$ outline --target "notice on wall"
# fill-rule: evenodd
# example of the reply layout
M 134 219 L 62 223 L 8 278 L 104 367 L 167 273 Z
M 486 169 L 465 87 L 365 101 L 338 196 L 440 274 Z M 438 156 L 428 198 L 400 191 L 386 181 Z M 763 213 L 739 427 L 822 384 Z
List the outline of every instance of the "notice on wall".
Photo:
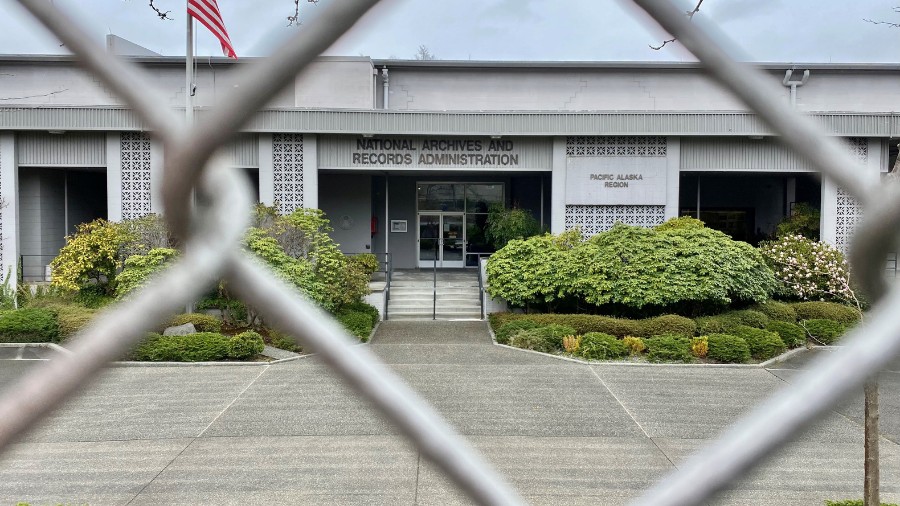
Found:
M 566 184 L 566 203 L 572 205 L 664 205 L 666 201 L 667 171 L 666 159 L 661 157 L 568 157 L 567 161 Z
M 469 169 L 544 170 L 550 170 L 551 148 L 550 140 L 544 139 L 469 137 L 459 138 L 437 137 L 364 137 L 335 136 L 319 138 L 319 168 L 373 168 L 424 169 L 450 168 Z

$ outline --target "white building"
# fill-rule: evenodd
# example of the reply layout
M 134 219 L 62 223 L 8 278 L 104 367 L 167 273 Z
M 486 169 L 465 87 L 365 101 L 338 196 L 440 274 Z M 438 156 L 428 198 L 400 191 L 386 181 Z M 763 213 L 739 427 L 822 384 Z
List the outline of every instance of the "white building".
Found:
M 823 239 L 844 248 L 861 209 L 830 181 L 820 182 L 809 166 L 778 145 L 757 116 L 706 77 L 696 63 L 404 61 L 348 57 L 322 57 L 295 79 L 294 85 L 273 98 L 230 147 L 233 165 L 245 169 L 258 191 L 259 200 L 285 211 L 301 206 L 325 209 L 335 229 L 334 237 L 346 253 L 390 251 L 395 269 L 431 265 L 437 237 L 444 239 L 437 259 L 446 267 L 473 265 L 476 254 L 488 250 L 481 235 L 487 206 L 494 201 L 527 208 L 553 233 L 577 226 L 589 233 L 606 229 L 617 221 L 650 226 L 680 214 L 699 214 L 709 224 L 744 240 L 771 233 L 797 201 L 821 208 Z M 2 261 L 4 272 L 22 262 L 25 279 L 39 279 L 76 224 L 99 217 L 117 220 L 162 211 L 159 195 L 163 151 L 134 113 L 68 56 L 4 56 L 0 60 L 0 193 L 8 205 L 2 210 Z M 776 81 L 802 84 L 782 87 L 779 101 L 815 116 L 836 136 L 842 137 L 861 163 L 859 178 L 877 179 L 887 172 L 896 154 L 894 135 L 900 132 L 900 120 L 892 110 L 900 101 L 900 65 L 767 64 L 759 66 Z M 184 59 L 150 55 L 131 58 L 148 72 L 148 83 L 170 99 L 159 107 L 184 107 Z M 232 85 L 232 61 L 216 58 L 198 63 L 196 105 L 200 119 L 210 107 L 228 107 L 220 99 Z M 109 45 L 132 50 L 123 42 Z

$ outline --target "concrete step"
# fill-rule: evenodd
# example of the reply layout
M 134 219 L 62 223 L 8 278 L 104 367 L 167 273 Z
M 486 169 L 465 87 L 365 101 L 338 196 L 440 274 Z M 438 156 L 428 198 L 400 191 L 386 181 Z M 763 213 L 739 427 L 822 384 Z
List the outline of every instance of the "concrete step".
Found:
M 447 299 L 469 299 L 471 298 L 478 299 L 481 293 L 477 290 L 453 290 L 451 291 L 441 291 L 437 292 L 436 297 L 438 300 Z M 396 291 L 392 290 L 390 293 L 390 300 L 401 299 L 432 299 L 435 295 L 432 291 L 405 291 L 407 290 Z
M 480 320 L 481 318 L 480 312 L 455 312 L 451 313 L 443 312 L 438 312 L 436 315 L 436 319 L 444 320 L 455 319 Z M 399 314 L 390 314 L 389 320 L 432 320 L 432 315 L 430 312 L 426 314 L 398 313 Z

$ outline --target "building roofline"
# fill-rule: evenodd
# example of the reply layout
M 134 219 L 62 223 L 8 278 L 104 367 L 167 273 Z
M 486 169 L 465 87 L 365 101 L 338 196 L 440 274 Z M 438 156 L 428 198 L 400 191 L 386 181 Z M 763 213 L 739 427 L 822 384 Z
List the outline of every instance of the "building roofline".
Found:
M 374 59 L 364 56 L 319 56 L 316 61 L 370 62 L 376 67 L 438 69 L 598 69 L 649 70 L 698 70 L 703 67 L 697 62 L 649 61 L 509 61 L 487 60 L 430 60 Z M 835 71 L 900 71 L 900 63 L 824 63 L 802 62 L 748 62 L 753 66 L 765 70 L 781 70 L 792 69 Z M 0 54 L 0 63 L 49 64 L 77 63 L 80 59 L 74 55 L 22 54 Z M 183 65 L 184 56 L 121 56 L 127 60 L 140 64 Z M 197 60 L 206 64 L 228 66 L 256 60 L 261 57 L 245 57 L 235 60 L 219 56 L 197 56 Z

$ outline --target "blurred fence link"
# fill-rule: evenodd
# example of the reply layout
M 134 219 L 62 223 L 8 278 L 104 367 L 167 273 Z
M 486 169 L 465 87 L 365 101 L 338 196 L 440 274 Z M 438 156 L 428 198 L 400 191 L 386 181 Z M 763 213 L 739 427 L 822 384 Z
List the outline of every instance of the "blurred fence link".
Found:
M 168 225 L 186 244 L 180 260 L 136 295 L 108 309 L 72 342 L 72 353 L 34 368 L 0 398 L 0 451 L 94 377 L 107 363 L 118 359 L 141 340 L 145 332 L 200 296 L 202 288 L 224 277 L 241 298 L 259 308 L 267 319 L 316 353 L 363 396 L 367 398 L 477 504 L 522 504 L 521 498 L 432 408 L 379 361 L 367 347 L 359 346 L 331 318 L 240 248 L 251 203 L 244 177 L 230 168 L 216 153 L 276 93 L 289 84 L 296 74 L 356 23 L 378 0 L 342 0 L 330 3 L 313 24 L 306 25 L 271 56 L 236 68 L 235 86 L 216 109 L 189 128 L 146 83 L 151 80 L 141 68 L 110 56 L 66 13 L 47 0 L 17 0 L 63 42 L 108 87 L 132 107 L 165 149 L 163 197 Z M 829 355 L 787 390 L 756 406 L 750 414 L 638 500 L 642 504 L 701 504 L 816 419 L 849 392 L 854 391 L 898 353 L 900 329 L 890 314 L 900 308 L 898 286 L 889 291 L 884 279 L 884 259 L 895 244 L 900 213 L 900 199 L 893 188 L 864 185 L 855 175 L 856 162 L 818 125 L 775 100 L 779 94 L 774 83 L 758 71 L 734 61 L 721 48 L 722 37 L 712 37 L 667 0 L 633 0 L 704 63 L 712 75 L 758 113 L 789 146 L 866 205 L 866 219 L 858 226 L 852 249 L 852 263 L 868 294 L 877 300 L 864 328 L 853 331 L 840 351 Z

